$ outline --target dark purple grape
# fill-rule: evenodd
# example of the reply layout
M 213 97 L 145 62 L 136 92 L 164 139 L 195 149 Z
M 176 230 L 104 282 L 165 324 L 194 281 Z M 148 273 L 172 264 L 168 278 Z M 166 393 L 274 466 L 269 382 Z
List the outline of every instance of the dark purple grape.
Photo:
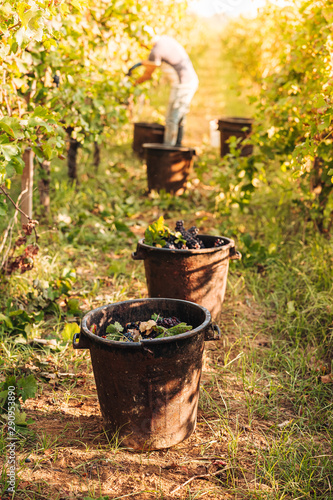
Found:
M 176 222 L 175 229 L 176 232 L 180 232 L 182 235 L 186 232 L 184 226 L 184 221 L 182 220 L 180 220 Z
M 138 329 L 139 325 L 140 322 L 136 321 L 138 322 L 130 322 L 125 325 L 125 329 L 128 330 L 134 329 Z
M 174 249 L 176 248 L 174 244 L 175 243 L 171 243 L 167 242 L 164 247 L 165 248 L 170 249 Z
M 180 323 L 180 321 L 178 318 L 174 317 L 169 317 L 165 318 L 159 318 L 157 322 L 157 325 L 166 328 L 170 328 Z
M 57 85 L 55 86 L 59 87 L 60 79 L 60 78 L 56 73 L 53 77 L 53 82 Z
M 198 235 L 197 234 L 199 233 L 199 230 L 194 226 L 192 226 L 187 232 L 194 237 Z
M 199 241 L 194 238 L 190 237 L 188 237 L 186 243 L 187 241 L 187 248 L 192 249 L 198 249 L 200 248 L 200 244 Z
M 223 239 L 219 238 L 215 241 L 214 246 L 215 247 L 220 247 L 225 245 L 225 243 Z
M 180 232 L 182 236 L 186 243 L 179 242 L 175 244 L 175 237 L 171 237 L 173 243 L 177 249 L 197 249 L 204 248 L 203 242 L 198 238 L 198 234 L 199 230 L 193 225 L 189 230 L 185 230 L 184 225 L 184 221 L 180 220 L 176 222 L 175 228 L 175 232 Z

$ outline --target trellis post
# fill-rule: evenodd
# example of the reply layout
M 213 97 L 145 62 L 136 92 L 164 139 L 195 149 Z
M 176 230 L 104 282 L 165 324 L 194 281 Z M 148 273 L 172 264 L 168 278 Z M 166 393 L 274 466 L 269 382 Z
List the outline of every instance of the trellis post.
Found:
M 21 182 L 21 191 L 22 195 L 20 203 L 20 207 L 25 214 L 32 220 L 33 198 L 33 158 L 34 154 L 31 148 L 26 148 L 23 154 L 23 159 L 25 164 L 22 175 Z M 29 220 L 21 213 L 21 224 L 26 224 Z

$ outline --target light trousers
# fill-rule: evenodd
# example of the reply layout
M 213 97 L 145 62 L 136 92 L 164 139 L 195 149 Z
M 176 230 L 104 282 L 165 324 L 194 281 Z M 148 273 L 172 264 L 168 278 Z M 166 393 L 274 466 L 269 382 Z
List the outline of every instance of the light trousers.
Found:
M 180 83 L 172 86 L 171 89 L 167 110 L 164 137 L 164 144 L 169 145 L 176 145 L 179 127 L 184 127 L 186 116 L 189 111 L 191 101 L 198 87 L 198 80 L 196 79 L 189 83 Z

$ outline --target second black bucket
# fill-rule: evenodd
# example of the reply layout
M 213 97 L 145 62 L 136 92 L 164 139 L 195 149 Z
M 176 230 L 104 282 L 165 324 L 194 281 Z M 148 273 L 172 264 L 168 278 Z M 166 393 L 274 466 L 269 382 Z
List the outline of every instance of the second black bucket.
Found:
M 145 143 L 143 145 L 147 167 L 148 189 L 157 191 L 164 190 L 167 192 L 175 194 L 181 194 L 185 191 L 190 172 L 193 165 L 193 158 L 196 151 L 192 148 L 177 146 L 171 146 L 153 143 Z
M 209 311 L 203 307 L 193 303 L 180 300 L 160 298 L 127 300 L 126 301 L 107 305 L 91 311 L 82 318 L 81 333 L 73 335 L 73 349 L 89 349 L 90 353 L 104 427 L 109 436 L 117 435 L 123 445 L 140 450 L 168 448 L 191 436 L 196 424 L 203 351 L 205 340 L 218 340 L 220 333 L 218 327 L 212 324 Z M 102 338 L 108 325 L 117 321 L 121 324 L 136 321 L 148 321 L 154 312 L 164 317 L 175 316 L 193 327 L 191 331 L 171 337 L 142 340 L 138 342 L 119 342 Z
M 134 132 L 132 148 L 135 153 L 141 158 L 144 158 L 144 151 L 142 147 L 144 143 L 155 143 L 162 144 L 164 139 L 164 134 L 165 126 L 158 123 L 138 122 L 134 124 Z
M 248 118 L 234 117 L 224 117 L 218 120 L 218 129 L 220 132 L 220 153 L 222 157 L 229 153 L 230 149 L 228 141 L 230 137 L 234 136 L 243 140 L 247 138 L 251 132 L 252 129 L 253 119 Z M 239 146 L 241 149 L 241 156 L 250 156 L 253 151 L 253 145 L 243 145 L 243 147 L 241 142 Z
M 171 297 L 194 302 L 203 306 L 209 310 L 214 320 L 217 320 L 220 316 L 225 295 L 229 265 L 229 260 L 241 259 L 241 255 L 235 248 L 234 241 L 225 237 L 205 235 L 198 235 L 205 245 L 204 249 L 176 249 L 162 248 L 146 245 L 143 239 L 138 242 L 136 252 L 132 253 L 132 259 L 137 260 L 143 260 L 149 297 Z M 223 246 L 215 246 L 218 240 L 223 240 Z

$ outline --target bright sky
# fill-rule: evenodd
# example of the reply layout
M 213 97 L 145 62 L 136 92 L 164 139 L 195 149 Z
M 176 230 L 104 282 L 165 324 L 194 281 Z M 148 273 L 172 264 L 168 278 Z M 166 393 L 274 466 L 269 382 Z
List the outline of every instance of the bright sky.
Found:
M 188 0 L 189 8 L 199 15 L 206 17 L 212 16 L 215 14 L 219 14 L 224 13 L 230 16 L 236 16 L 240 14 L 248 14 L 252 16 L 256 14 L 258 8 L 264 6 L 267 0 Z M 290 0 L 271 0 L 271 3 L 282 5 L 290 2 Z

